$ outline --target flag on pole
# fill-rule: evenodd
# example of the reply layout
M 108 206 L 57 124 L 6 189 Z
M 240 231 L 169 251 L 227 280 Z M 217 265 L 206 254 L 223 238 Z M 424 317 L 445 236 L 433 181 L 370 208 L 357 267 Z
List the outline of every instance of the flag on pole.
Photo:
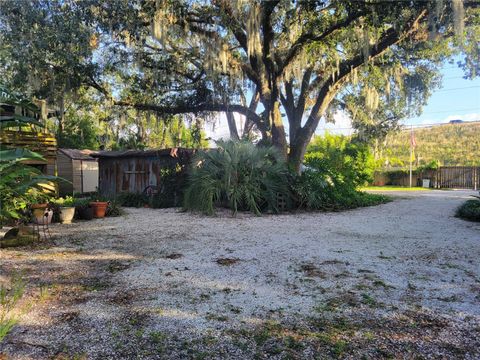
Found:
M 416 143 L 415 136 L 412 127 L 411 132 L 411 140 L 410 138 L 411 146 L 411 157 L 410 162 L 412 162 L 412 164 L 415 160 L 415 148 L 417 144 Z

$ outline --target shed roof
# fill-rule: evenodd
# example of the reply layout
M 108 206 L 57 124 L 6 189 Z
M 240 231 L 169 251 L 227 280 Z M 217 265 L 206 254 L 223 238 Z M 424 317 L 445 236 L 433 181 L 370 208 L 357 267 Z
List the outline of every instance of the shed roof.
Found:
M 58 150 L 67 156 L 74 160 L 88 160 L 93 161 L 97 160 L 91 155 L 94 155 L 98 153 L 98 151 L 91 150 L 85 149 L 82 150 L 78 149 L 66 149 L 62 148 Z
M 177 157 L 180 155 L 188 154 L 192 154 L 196 151 L 192 149 L 180 148 L 168 148 L 166 149 L 138 150 L 111 151 L 100 151 L 92 155 L 92 156 L 100 158 L 115 158 L 138 157 L 150 157 L 154 156 L 161 157 Z

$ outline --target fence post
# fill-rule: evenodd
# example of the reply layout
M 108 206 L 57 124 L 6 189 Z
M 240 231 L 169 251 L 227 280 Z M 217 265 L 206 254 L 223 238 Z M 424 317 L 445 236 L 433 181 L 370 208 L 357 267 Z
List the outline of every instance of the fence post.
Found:
M 476 192 L 477 188 L 477 184 L 479 179 L 479 171 L 480 167 L 473 167 L 473 181 L 474 189 Z

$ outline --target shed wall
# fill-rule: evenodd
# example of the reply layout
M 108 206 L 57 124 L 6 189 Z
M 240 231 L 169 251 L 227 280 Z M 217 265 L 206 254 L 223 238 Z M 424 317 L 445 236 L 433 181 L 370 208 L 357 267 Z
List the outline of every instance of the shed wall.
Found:
M 99 182 L 99 166 L 97 161 L 82 160 L 81 162 L 82 188 L 83 192 L 92 192 L 97 191 Z
M 57 160 L 58 176 L 59 176 L 71 182 L 73 181 L 72 172 L 72 159 L 61 152 L 58 152 L 57 156 Z M 73 184 L 61 181 L 59 184 L 59 191 L 62 196 L 67 194 L 71 194 L 73 190 Z
M 79 193 L 92 192 L 97 191 L 98 183 L 98 163 L 95 159 L 89 160 L 85 160 L 73 159 L 66 155 L 62 152 L 58 152 L 57 160 L 58 168 L 58 176 L 59 176 L 69 181 L 71 183 L 61 182 L 59 184 L 59 191 L 61 196 L 70 195 L 74 192 Z
M 75 192 L 82 193 L 82 175 L 81 166 L 82 160 L 78 160 L 74 159 L 72 161 L 73 166 L 72 169 L 72 175 L 73 191 Z
M 113 195 L 123 192 L 142 193 L 147 186 L 160 186 L 162 183 L 162 169 L 175 167 L 180 162 L 178 158 L 174 158 L 170 156 L 146 156 L 142 157 L 103 158 L 99 158 L 99 191 L 103 194 Z

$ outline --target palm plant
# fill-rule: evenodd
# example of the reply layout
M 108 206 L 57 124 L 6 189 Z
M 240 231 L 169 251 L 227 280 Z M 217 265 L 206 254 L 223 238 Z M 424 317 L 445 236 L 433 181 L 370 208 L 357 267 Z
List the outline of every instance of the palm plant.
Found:
M 217 141 L 217 149 L 199 152 L 194 158 L 189 174 L 188 183 L 184 196 L 184 208 L 188 210 L 195 210 L 213 215 L 216 204 L 230 207 L 235 214 L 238 210 L 246 210 L 251 211 L 258 215 L 263 211 L 279 212 L 277 201 L 279 195 L 288 198 L 287 166 L 284 160 L 274 147 L 257 147 L 249 142 Z
M 59 177 L 43 175 L 40 170 L 32 166 L 25 164 L 26 161 L 46 161 L 41 155 L 37 153 L 24 148 L 7 148 L 0 146 L 0 224 L 6 221 L 20 218 L 22 210 L 24 210 L 30 202 L 42 197 L 46 197 L 54 192 L 55 188 L 49 185 L 49 181 L 61 179 Z M 30 115 L 40 112 L 39 108 L 29 100 L 17 95 L 0 85 L 0 130 L 15 126 L 44 126 Z M 20 108 L 22 115 L 15 113 L 3 111 L 4 107 L 9 107 Z
M 22 211 L 33 201 L 39 198 L 48 196 L 53 193 L 54 188 L 48 187 L 48 182 L 54 180 L 58 180 L 58 178 L 53 176 L 44 175 L 36 168 L 22 163 L 28 160 L 45 160 L 42 156 L 36 153 L 26 149 L 5 149 L 0 151 L 0 223 L 13 219 L 20 219 Z

